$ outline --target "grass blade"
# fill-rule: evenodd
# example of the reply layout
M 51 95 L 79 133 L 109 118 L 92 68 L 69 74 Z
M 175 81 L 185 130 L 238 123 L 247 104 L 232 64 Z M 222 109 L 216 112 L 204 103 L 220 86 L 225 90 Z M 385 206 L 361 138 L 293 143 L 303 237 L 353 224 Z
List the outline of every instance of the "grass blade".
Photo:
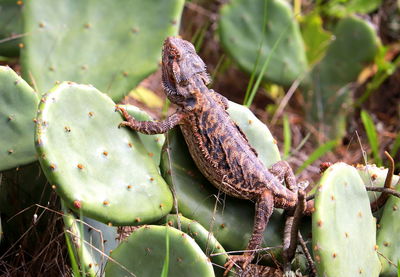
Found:
M 169 263 L 169 241 L 168 228 L 169 228 L 167 225 L 166 232 L 165 242 L 166 244 L 166 253 L 162 270 L 161 275 L 161 277 L 168 277 Z
M 335 140 L 331 140 L 333 141 L 329 141 L 317 148 L 301 166 L 297 169 L 296 174 L 298 174 L 301 172 L 308 166 L 331 150 L 336 146 L 338 142 Z
M 399 133 L 396 138 L 393 144 L 390 154 L 393 157 L 395 157 L 397 154 L 400 148 L 400 133 Z
M 263 39 L 265 34 L 266 28 L 267 16 L 267 1 L 264 1 L 264 6 L 263 21 L 262 34 L 258 51 L 257 50 L 257 55 L 255 64 L 254 65 L 246 91 L 244 98 L 243 105 L 246 105 L 247 101 L 248 102 L 250 94 L 254 81 L 254 80 L 258 66 L 261 54 L 261 50 L 263 45 Z
M 283 139 L 284 137 L 283 154 L 285 160 L 289 155 L 291 147 L 291 141 L 292 139 L 290 127 L 288 116 L 285 114 L 283 117 Z
M 363 124 L 366 131 L 367 136 L 372 152 L 373 157 L 375 162 L 378 166 L 382 166 L 382 161 L 379 155 L 379 146 L 378 137 L 374 123 L 372 119 L 365 110 L 361 110 L 361 119 Z

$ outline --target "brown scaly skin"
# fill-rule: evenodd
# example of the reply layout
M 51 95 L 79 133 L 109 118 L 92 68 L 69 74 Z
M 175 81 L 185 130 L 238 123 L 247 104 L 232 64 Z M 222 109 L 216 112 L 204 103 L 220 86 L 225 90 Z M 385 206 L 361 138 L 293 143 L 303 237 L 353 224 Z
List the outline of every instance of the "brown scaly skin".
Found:
M 135 120 L 122 108 L 117 108 L 127 120 L 121 123 L 122 126 L 130 126 L 133 130 L 148 134 L 158 134 L 166 132 L 178 124 L 181 129 L 190 152 L 198 168 L 213 185 L 227 194 L 234 197 L 256 201 L 255 223 L 252 236 L 248 244 L 247 250 L 256 250 L 261 244 L 264 231 L 274 207 L 286 209 L 291 209 L 296 206 L 298 187 L 292 170 L 286 162 L 282 161 L 267 169 L 258 157 L 256 151 L 250 146 L 246 137 L 237 125 L 230 118 L 227 112 L 228 102 L 226 98 L 207 87 L 209 83 L 209 77 L 204 63 L 196 53 L 193 45 L 186 41 L 176 37 L 168 37 L 164 43 L 162 57 L 162 76 L 164 89 L 168 99 L 179 107 L 175 114 L 160 122 L 140 122 Z M 254 251 L 249 251 L 242 255 L 231 256 L 226 265 L 225 275 L 235 264 L 241 265 L 243 269 L 251 262 L 254 256 Z M 282 185 L 285 180 L 288 188 Z

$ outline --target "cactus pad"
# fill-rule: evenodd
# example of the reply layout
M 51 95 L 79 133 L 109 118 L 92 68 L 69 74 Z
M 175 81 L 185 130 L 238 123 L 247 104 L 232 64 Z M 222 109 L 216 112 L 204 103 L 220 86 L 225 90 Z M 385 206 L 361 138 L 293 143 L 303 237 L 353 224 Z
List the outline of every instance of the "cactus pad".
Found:
M 172 195 L 167 185 L 160 175 L 158 168 L 153 162 L 136 133 L 123 128 L 118 127 L 122 120 L 121 115 L 115 111 L 115 103 L 106 95 L 101 93 L 93 87 L 71 83 L 62 83 L 43 97 L 38 112 L 35 141 L 41 165 L 52 185 L 63 199 L 69 208 L 82 211 L 84 216 L 90 217 L 105 223 L 111 223 L 115 225 L 135 225 L 156 220 L 168 213 L 172 206 Z
M 365 165 L 357 165 L 356 169 L 360 175 L 365 185 L 366 186 L 383 187 L 384 185 L 388 170 L 387 168 L 379 167 L 373 164 L 372 164 Z M 380 196 L 380 192 L 369 191 L 368 194 L 370 201 L 370 202 L 374 201 Z M 393 175 L 392 180 L 392 182 L 391 186 L 395 186 L 398 182 L 400 178 L 398 175 Z
M 21 6 L 14 0 L 1 0 L 0 3 L 0 56 L 15 57 L 19 55 L 19 48 L 20 38 L 18 38 L 22 32 L 22 25 Z
M 224 248 L 209 231 L 205 229 L 202 225 L 195 221 L 187 218 L 181 215 L 171 214 L 166 217 L 165 220 L 169 226 L 171 226 L 177 229 L 181 228 L 180 230 L 191 236 L 195 241 L 199 245 L 203 251 L 211 260 L 215 264 L 222 266 L 227 262 L 228 256 Z M 210 256 L 210 254 L 218 254 L 214 256 Z M 213 269 L 221 269 L 219 267 Z M 223 271 L 219 273 L 223 274 Z
M 163 266 L 167 252 L 169 253 L 169 269 L 166 276 L 194 276 L 211 277 L 215 276 L 213 270 L 211 263 L 201 249 L 190 236 L 174 228 L 166 226 L 154 226 L 150 225 L 141 227 L 135 231 L 112 252 L 111 256 L 118 264 L 109 260 L 106 267 L 106 275 L 118 277 L 121 276 L 139 276 L 144 277 L 161 276 Z M 168 250 L 166 245 L 167 235 L 169 242 Z
M 363 68 L 368 62 L 372 62 L 378 49 L 379 40 L 373 27 L 365 20 L 352 16 L 340 20 L 335 28 L 334 34 L 336 38 L 329 46 L 323 59 L 312 69 L 311 76 L 313 84 L 313 89 L 303 90 L 306 102 L 310 104 L 306 108 L 308 118 L 313 124 L 317 123 L 324 127 L 325 134 L 334 139 L 343 135 L 344 129 L 345 114 L 341 112 L 343 109 L 343 105 L 349 101 L 350 89 L 346 86 L 350 83 L 355 81 Z
M 84 267 L 87 276 L 103 276 L 105 266 L 109 255 L 118 245 L 117 236 L 118 238 L 117 229 L 118 228 L 109 226 L 89 218 L 82 218 L 83 224 L 72 212 L 68 212 L 64 207 L 64 215 L 63 220 L 69 236 L 72 242 L 75 257 L 77 258 L 79 265 Z M 83 232 L 83 239 L 82 236 L 82 230 Z
M 400 231 L 400 199 L 394 196 L 390 196 L 385 205 L 383 211 L 379 224 L 378 232 L 377 237 L 377 243 L 379 247 L 379 252 L 383 255 L 380 258 L 382 265 L 382 269 L 381 276 L 397 276 L 397 267 L 387 261 L 392 261 L 395 265 L 400 259 L 400 239 L 399 235 Z M 400 191 L 399 179 L 396 175 L 392 177 L 397 179 L 397 183 L 396 190 Z
M 378 276 L 381 268 L 381 265 L 376 250 L 376 221 L 371 212 L 368 196 L 361 178 L 355 168 L 343 163 L 337 163 L 327 169 L 321 179 L 317 192 L 315 200 L 315 211 L 312 217 L 312 240 L 314 255 L 318 272 L 318 276 Z
M 158 1 L 156 5 L 153 1 L 129 0 L 110 1 L 106 0 L 90 1 L 73 0 L 69 1 L 36 0 L 26 2 L 24 10 L 24 30 L 28 35 L 24 37 L 24 47 L 21 53 L 22 63 L 25 76 L 31 76 L 39 91 L 46 92 L 53 87 L 55 81 L 72 81 L 80 83 L 90 83 L 109 95 L 115 100 L 119 100 L 141 81 L 156 69 L 160 58 L 160 52 L 164 37 L 177 34 L 182 9 L 184 0 L 174 0 Z
M 34 138 L 34 121 L 39 100 L 38 96 L 28 84 L 9 67 L 0 66 L 0 156 L 0 171 L 12 168 L 32 162 L 37 159 L 33 140 Z
M 259 73 L 263 64 L 271 55 L 268 67 L 264 74 L 264 78 L 275 83 L 288 86 L 307 70 L 307 62 L 303 43 L 297 22 L 287 1 L 281 0 L 255 0 L 251 1 L 243 0 L 233 0 L 223 6 L 220 13 L 219 29 L 219 33 L 222 45 L 237 63 L 247 72 L 252 73 L 260 50 L 260 44 L 262 43 L 260 59 L 258 64 L 257 73 Z M 263 28 L 265 24 L 265 31 L 263 35 Z

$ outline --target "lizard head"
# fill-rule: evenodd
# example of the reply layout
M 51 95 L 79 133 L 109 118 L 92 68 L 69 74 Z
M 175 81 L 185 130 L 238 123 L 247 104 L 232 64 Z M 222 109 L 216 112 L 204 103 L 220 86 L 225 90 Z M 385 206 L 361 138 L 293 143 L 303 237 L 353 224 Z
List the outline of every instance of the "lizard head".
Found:
M 170 101 L 177 104 L 181 103 L 186 99 L 193 97 L 193 96 L 188 88 L 190 82 L 194 82 L 198 85 L 199 81 L 202 85 L 207 85 L 211 82 L 207 73 L 205 64 L 202 60 L 196 53 L 194 46 L 189 42 L 177 37 L 168 37 L 164 42 L 162 54 L 162 77 L 164 89 Z

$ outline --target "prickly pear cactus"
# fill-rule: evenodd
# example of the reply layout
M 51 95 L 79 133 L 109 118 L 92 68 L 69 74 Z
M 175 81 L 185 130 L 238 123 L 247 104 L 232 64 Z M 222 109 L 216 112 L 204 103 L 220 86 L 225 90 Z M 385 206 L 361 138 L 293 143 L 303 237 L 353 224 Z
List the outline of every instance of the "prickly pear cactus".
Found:
M 181 13 L 183 8 L 184 0 L 171 0 L 157 1 L 157 5 L 153 1 L 131 0 L 107 1 L 109 0 L 89 1 L 73 0 L 69 1 L 35 0 L 26 2 L 24 10 L 24 30 L 28 35 L 23 38 L 24 47 L 21 53 L 24 76 L 29 77 L 35 82 L 39 91 L 43 93 L 53 87 L 56 81 L 72 81 L 81 83 L 92 84 L 109 95 L 115 101 L 119 100 L 142 80 L 156 69 L 160 58 L 160 50 L 165 37 L 177 34 Z
M 343 163 L 337 163 L 327 169 L 322 177 L 316 194 L 315 203 L 315 211 L 312 216 L 312 240 L 314 255 L 318 272 L 318 276 L 367 276 L 371 277 L 379 275 L 381 265 L 376 250 L 376 221 L 371 212 L 368 196 L 361 178 L 355 168 Z
M 179 129 L 174 129 L 167 134 L 166 143 L 162 155 L 161 168 L 163 176 L 173 190 L 178 203 L 178 212 L 197 221 L 214 235 L 219 242 L 227 249 L 241 250 L 246 249 L 247 243 L 251 235 L 254 221 L 254 204 L 248 201 L 243 201 L 220 194 L 200 173 L 192 160 Z M 243 106 L 230 102 L 229 112 L 232 118 L 237 119 L 238 124 L 246 134 L 251 144 L 255 147 L 267 167 L 279 160 L 279 151 L 267 127 Z M 276 210 L 272 216 L 264 235 L 265 244 L 269 246 L 281 245 L 282 241 L 281 235 L 284 221 L 280 211 Z M 219 200 L 215 199 L 219 194 Z M 260 141 L 253 144 L 256 140 Z
M 200 276 L 204 277 L 215 276 L 213 270 L 211 263 L 207 257 L 193 239 L 188 235 L 172 227 L 166 226 L 160 226 L 146 225 L 137 229 L 111 253 L 111 257 L 115 262 L 108 260 L 106 267 L 106 276 L 129 276 L 135 274 L 132 276 L 161 276 L 162 269 L 167 255 L 169 256 L 168 271 L 166 276 Z
M 348 104 L 351 89 L 346 85 L 357 80 L 358 75 L 367 63 L 372 62 L 378 49 L 379 39 L 370 23 L 354 16 L 351 16 L 340 20 L 335 29 L 334 34 L 336 38 L 329 46 L 324 57 L 319 64 L 314 67 L 311 73 L 313 88 L 303 90 L 306 101 L 309 105 L 306 108 L 309 121 L 313 124 L 318 123 L 324 133 L 333 139 L 342 136 L 344 132 L 345 116 L 343 112 L 343 105 Z
M 362 179 L 365 185 L 366 186 L 383 187 L 384 185 L 388 170 L 387 168 L 379 167 L 373 164 L 370 164 L 366 165 L 357 165 L 356 168 Z M 369 191 L 368 194 L 370 201 L 371 202 L 376 200 L 380 195 L 380 193 L 378 192 Z M 398 175 L 394 175 L 392 179 L 392 182 L 391 186 L 395 186 L 399 181 L 400 177 Z
M 19 48 L 20 38 L 18 38 L 22 33 L 22 26 L 21 5 L 17 3 L 19 1 L 11 0 L 1 0 L 0 3 L 0 56 L 15 57 L 19 55 Z
M 143 144 L 135 133 L 125 128 L 119 128 L 119 124 L 122 120 L 121 114 L 115 111 L 115 103 L 106 95 L 97 91 L 94 87 L 65 82 L 57 86 L 42 98 L 38 111 L 35 140 L 40 162 L 45 173 L 52 185 L 65 202 L 68 207 L 87 216 L 107 224 L 120 225 L 137 225 L 156 220 L 167 214 L 172 209 L 172 195 L 164 180 L 159 174 L 158 168 L 149 156 Z
M 0 154 L 0 171 L 29 163 L 37 159 L 33 141 L 34 135 L 34 121 L 39 100 L 38 96 L 34 90 L 19 76 L 9 67 L 0 66 Z
M 218 242 L 212 233 L 205 229 L 202 225 L 195 221 L 187 218 L 181 215 L 171 214 L 166 217 L 165 221 L 168 225 L 180 230 L 192 237 L 195 241 L 201 248 L 204 253 L 209 257 L 213 264 L 216 264 L 223 267 L 227 261 L 228 257 L 225 250 L 222 245 Z M 214 271 L 219 271 L 217 275 L 222 275 L 225 270 L 221 270 L 221 267 L 214 267 Z M 214 256 L 210 256 L 210 254 L 214 254 Z
M 397 265 L 400 258 L 400 240 L 399 236 L 400 228 L 400 199 L 394 196 L 390 196 L 385 205 L 383 211 L 379 224 L 377 238 L 377 243 L 379 247 L 379 251 L 382 255 L 379 257 L 382 264 L 382 269 L 381 276 L 397 276 L 397 267 L 392 264 Z M 397 191 L 400 191 L 400 187 L 399 183 L 398 176 L 393 177 L 397 177 L 396 188 Z
M 115 227 L 109 226 L 89 218 L 84 217 L 81 219 L 78 218 L 64 206 L 63 208 L 64 214 L 63 218 L 66 229 L 74 251 L 73 255 L 74 255 L 82 269 L 83 266 L 87 276 L 104 276 L 104 269 L 109 256 L 113 249 L 117 247 L 119 243 L 117 240 L 117 228 Z
M 261 53 L 257 69 L 258 74 L 261 70 L 262 66 L 267 59 L 270 59 L 268 67 L 264 74 L 265 79 L 282 85 L 289 86 L 307 70 L 307 61 L 303 43 L 297 22 L 287 1 L 281 0 L 255 0 L 251 1 L 241 0 L 231 0 L 220 9 L 219 33 L 222 45 L 237 63 L 247 72 L 252 73 L 260 50 L 261 48 Z

